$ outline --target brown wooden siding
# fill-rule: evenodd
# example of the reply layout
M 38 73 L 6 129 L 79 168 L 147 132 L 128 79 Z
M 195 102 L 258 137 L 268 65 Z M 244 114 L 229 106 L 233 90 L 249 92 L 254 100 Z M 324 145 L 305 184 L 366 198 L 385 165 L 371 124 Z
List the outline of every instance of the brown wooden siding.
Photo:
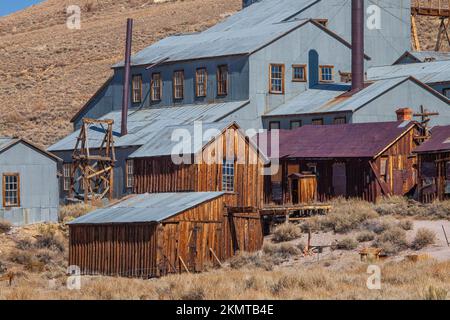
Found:
M 450 179 L 450 152 L 419 154 L 417 168 L 418 166 L 418 179 L 419 201 L 426 203 L 430 203 L 437 200 L 441 201 L 450 199 L 450 195 L 445 193 L 446 185 L 446 181 Z M 434 164 L 433 174 L 426 173 L 423 167 L 424 163 Z M 426 180 L 429 180 L 430 185 L 426 184 Z

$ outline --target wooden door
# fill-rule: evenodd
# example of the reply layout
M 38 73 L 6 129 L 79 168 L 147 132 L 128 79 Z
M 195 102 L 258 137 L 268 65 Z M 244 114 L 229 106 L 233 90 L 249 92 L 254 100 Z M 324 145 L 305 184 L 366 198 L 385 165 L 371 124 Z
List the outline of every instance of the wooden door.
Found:
M 339 196 L 346 197 L 347 197 L 347 183 L 346 164 L 344 163 L 334 163 L 332 168 L 333 174 L 332 178 L 333 182 L 332 181 L 333 184 L 334 196 L 339 197 Z

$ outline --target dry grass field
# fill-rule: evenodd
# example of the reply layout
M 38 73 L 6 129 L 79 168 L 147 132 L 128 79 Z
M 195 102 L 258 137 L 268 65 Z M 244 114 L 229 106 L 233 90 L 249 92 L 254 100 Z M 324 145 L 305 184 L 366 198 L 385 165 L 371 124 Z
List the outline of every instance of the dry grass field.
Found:
M 152 0 L 77 0 L 82 10 L 81 30 L 69 30 L 66 26 L 66 7 L 74 2 L 70 0 L 48 0 L 40 4 L 6 17 L 0 18 L 0 55 L 1 59 L 0 78 L 0 111 L 2 115 L 0 122 L 0 135 L 15 135 L 27 138 L 43 146 L 48 146 L 71 131 L 70 119 L 96 91 L 111 74 L 110 65 L 122 59 L 124 47 L 124 33 L 125 17 L 131 17 L 135 19 L 133 51 L 137 51 L 160 39 L 173 34 L 202 30 L 240 9 L 242 0 L 198 0 L 170 1 L 166 3 L 154 4 Z M 431 22 L 421 18 L 419 22 L 420 32 L 423 37 L 424 50 L 433 48 L 436 29 Z
M 198 274 L 183 274 L 147 280 L 94 276 L 84 276 L 81 280 L 81 290 L 68 290 L 66 286 L 67 250 L 67 229 L 64 224 L 42 225 L 10 229 L 0 224 L 0 276 L 13 272 L 15 277 L 11 286 L 5 281 L 0 281 L 0 299 L 191 299 L 195 300 L 208 299 L 422 299 L 436 300 L 450 299 L 450 249 L 447 245 L 441 227 L 444 226 L 450 233 L 450 202 L 422 205 L 399 198 L 393 198 L 374 205 L 358 201 L 334 201 L 332 212 L 327 216 L 315 217 L 297 225 L 281 225 L 276 227 L 272 235 L 266 238 L 263 250 L 256 253 L 244 253 L 224 263 L 223 267 Z M 382 260 L 361 261 L 358 253 L 362 248 L 378 246 L 386 250 L 388 256 Z M 369 276 L 367 272 L 369 264 L 377 264 L 381 269 L 381 290 L 369 290 L 366 284 Z M 331 245 L 320 254 L 305 255 L 304 249 L 308 230 L 312 230 L 312 245 Z M 94 208 L 79 205 L 63 208 L 63 218 L 65 222 Z

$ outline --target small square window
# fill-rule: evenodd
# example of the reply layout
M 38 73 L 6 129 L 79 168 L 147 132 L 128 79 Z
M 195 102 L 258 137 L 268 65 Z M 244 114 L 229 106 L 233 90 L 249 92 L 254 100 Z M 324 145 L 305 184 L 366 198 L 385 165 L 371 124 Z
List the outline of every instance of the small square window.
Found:
M 132 79 L 132 99 L 133 103 L 140 103 L 142 100 L 142 76 L 140 75 L 134 75 Z
M 334 124 L 337 125 L 342 124 L 346 124 L 346 122 L 347 122 L 345 117 L 336 117 L 334 120 Z
M 293 65 L 293 81 L 296 82 L 305 82 L 307 81 L 306 74 L 306 65 Z
M 296 129 L 302 126 L 302 122 L 300 121 L 292 121 L 291 120 L 290 125 L 291 130 Z
M 269 123 L 269 128 L 270 132 L 272 130 L 279 130 L 281 127 L 281 125 L 279 121 L 273 121 Z
M 7 208 L 16 207 L 20 207 L 20 175 L 17 173 L 11 173 L 3 174 L 3 207 Z
M 222 168 L 222 191 L 227 192 L 234 192 L 234 184 L 235 168 L 235 164 L 233 160 L 224 160 Z
M 270 93 L 275 94 L 284 94 L 284 65 L 280 64 L 271 64 L 270 67 Z
M 319 76 L 320 82 L 322 82 L 329 83 L 334 82 L 334 66 L 320 66 L 319 68 L 320 68 L 319 72 L 320 74 L 320 78 Z
M 312 125 L 324 125 L 324 120 L 322 119 L 313 119 L 312 121 Z

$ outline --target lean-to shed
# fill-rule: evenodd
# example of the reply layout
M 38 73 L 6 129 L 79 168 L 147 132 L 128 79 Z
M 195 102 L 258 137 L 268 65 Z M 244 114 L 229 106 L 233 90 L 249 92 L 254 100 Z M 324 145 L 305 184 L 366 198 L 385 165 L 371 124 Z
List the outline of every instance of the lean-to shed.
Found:
M 100 209 L 69 223 L 70 233 L 69 264 L 79 266 L 82 274 L 95 274 L 137 277 L 156 277 L 173 273 L 202 271 L 206 266 L 218 264 L 233 255 L 236 247 L 242 250 L 251 251 L 260 249 L 263 240 L 261 222 L 259 216 L 247 215 L 252 219 L 245 228 L 239 229 L 245 234 L 237 234 L 228 222 L 234 218 L 227 214 L 224 207 L 225 192 L 192 192 L 190 193 L 169 193 L 143 194 L 132 197 L 108 208 Z
M 435 200 L 443 200 L 450 199 L 450 126 L 439 126 L 433 128 L 431 138 L 413 151 L 418 155 L 418 161 L 419 177 L 418 181 L 419 197 L 420 201 L 425 202 L 431 202 Z
M 0 187 L 0 194 L 2 198 L 0 205 L 0 220 L 5 220 L 17 226 L 43 222 L 56 222 L 58 218 L 59 201 L 57 167 L 58 163 L 60 159 L 28 141 L 23 139 L 4 137 L 0 139 L 0 176 L 2 180 Z

